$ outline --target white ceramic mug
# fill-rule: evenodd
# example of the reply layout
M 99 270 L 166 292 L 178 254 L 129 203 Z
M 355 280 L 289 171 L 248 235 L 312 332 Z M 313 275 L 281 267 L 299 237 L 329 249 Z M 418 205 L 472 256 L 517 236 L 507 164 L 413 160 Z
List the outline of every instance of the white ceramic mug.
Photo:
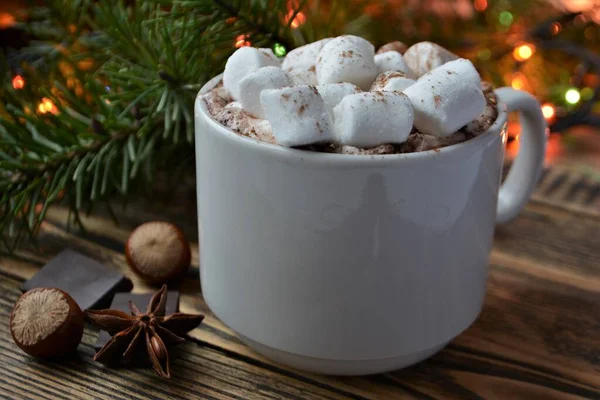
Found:
M 195 108 L 201 282 L 204 299 L 214 313 L 256 351 L 288 366 L 328 374 L 371 374 L 399 368 L 421 361 L 438 351 L 475 321 L 482 307 L 495 224 L 515 217 L 531 195 L 544 158 L 546 125 L 538 102 L 526 93 L 507 88 L 496 90 L 499 100 L 499 118 L 487 132 L 465 142 L 436 150 L 408 154 L 365 156 L 317 153 L 286 148 L 239 136 L 213 120 L 199 96 Z M 507 110 L 521 112 L 520 152 L 504 184 L 500 183 L 506 136 Z M 212 89 L 220 80 L 219 76 L 206 84 L 200 94 Z

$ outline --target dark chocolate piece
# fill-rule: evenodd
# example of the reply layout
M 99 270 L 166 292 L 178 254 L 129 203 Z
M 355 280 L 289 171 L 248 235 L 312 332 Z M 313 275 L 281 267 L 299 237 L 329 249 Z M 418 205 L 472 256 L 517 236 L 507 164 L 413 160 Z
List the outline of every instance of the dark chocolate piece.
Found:
M 115 309 L 130 313 L 129 301 L 131 301 L 143 312 L 145 312 L 145 306 L 149 303 L 153 293 L 138 294 L 126 293 L 116 293 L 109 308 Z M 167 298 L 165 316 L 179 311 L 179 292 L 175 291 L 167 291 Z M 96 351 L 100 350 L 108 341 L 112 337 L 107 331 L 101 331 L 96 342 L 95 347 Z
M 22 285 L 22 290 L 26 291 L 36 287 L 56 287 L 66 292 L 75 300 L 82 310 L 97 308 L 106 308 L 110 303 L 115 292 L 130 291 L 133 287 L 132 282 L 117 270 L 103 265 L 98 262 L 72 250 L 68 249 L 61 252 L 51 260 L 37 273 Z

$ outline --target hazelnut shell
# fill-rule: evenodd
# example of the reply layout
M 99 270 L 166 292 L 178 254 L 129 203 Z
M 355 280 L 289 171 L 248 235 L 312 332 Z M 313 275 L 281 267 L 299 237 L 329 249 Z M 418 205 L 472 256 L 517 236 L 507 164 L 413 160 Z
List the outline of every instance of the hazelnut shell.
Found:
M 52 358 L 65 355 L 75 351 L 82 339 L 84 328 L 84 314 L 78 305 L 69 294 L 60 289 L 56 288 L 43 287 L 32 289 L 22 294 L 15 304 L 11 313 L 10 320 L 10 329 L 13 340 L 19 348 L 29 355 L 39 358 Z M 69 310 L 64 322 L 49 335 L 45 338 L 39 341 L 34 344 L 28 345 L 21 343 L 15 335 L 13 328 L 13 322 L 18 304 L 27 296 L 32 292 L 39 290 L 51 290 L 60 292 L 67 302 Z
M 153 284 L 160 284 L 172 279 L 180 275 L 190 266 L 191 260 L 191 252 L 189 244 L 182 231 L 175 225 L 167 222 L 157 221 L 145 223 L 137 227 L 130 235 L 125 245 L 125 254 L 126 260 L 131 269 L 146 282 Z M 181 254 L 178 260 L 170 266 L 164 274 L 158 275 L 150 275 L 139 268 L 133 255 L 131 242 L 133 237 L 143 228 L 150 224 L 163 224 L 169 227 L 175 235 L 182 247 Z

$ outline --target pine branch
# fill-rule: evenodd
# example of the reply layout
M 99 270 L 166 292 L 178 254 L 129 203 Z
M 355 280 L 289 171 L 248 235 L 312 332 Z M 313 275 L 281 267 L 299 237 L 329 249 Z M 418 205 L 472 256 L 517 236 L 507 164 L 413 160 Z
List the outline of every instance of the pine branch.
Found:
M 248 34 L 255 45 L 293 44 L 290 28 L 282 23 L 288 9 L 285 1 L 178 1 L 166 12 L 159 1 L 126 2 L 114 0 L 100 2 L 52 0 L 46 6 L 34 9 L 28 29 L 37 39 L 28 47 L 9 59 L 13 72 L 16 65 L 27 84 L 20 91 L 11 87 L 12 70 L 4 66 L 0 105 L 0 230 L 5 233 L 2 243 L 9 251 L 21 240 L 35 235 L 50 205 L 62 200 L 69 205 L 74 215 L 116 195 L 126 196 L 139 189 L 151 187 L 155 168 L 173 162 L 173 154 L 193 153 L 193 102 L 200 85 L 221 70 L 226 59 L 235 49 L 233 45 L 235 35 Z M 51 111 L 39 105 L 42 100 L 55 106 Z
M 244 13 L 240 8 L 236 8 L 233 3 L 223 0 L 214 0 L 214 3 L 221 7 L 229 16 L 228 18 L 235 18 L 240 20 L 250 30 L 270 39 L 274 42 L 277 42 L 289 49 L 291 49 L 295 46 L 287 38 L 280 36 L 276 28 L 272 31 L 267 27 L 256 22 L 252 17 L 253 14 Z M 303 4 L 294 11 L 294 17 L 301 8 Z M 306 4 L 306 1 L 302 2 Z

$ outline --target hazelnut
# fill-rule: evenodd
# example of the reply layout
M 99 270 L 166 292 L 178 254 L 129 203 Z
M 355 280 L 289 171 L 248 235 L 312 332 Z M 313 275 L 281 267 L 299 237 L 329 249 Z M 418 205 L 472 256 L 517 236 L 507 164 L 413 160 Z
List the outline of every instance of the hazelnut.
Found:
M 132 270 L 145 280 L 151 283 L 162 283 L 181 274 L 189 267 L 191 259 L 190 247 L 182 231 L 173 224 L 165 222 L 149 222 L 141 225 L 133 231 L 126 242 L 125 255 L 128 263 Z
M 47 288 L 43 287 L 29 290 L 22 295 L 15 304 L 10 317 L 10 329 L 14 342 L 26 353 L 37 358 L 50 358 L 63 355 L 74 351 L 81 341 L 84 327 L 84 316 L 82 311 L 75 301 L 65 292 L 57 288 Z

